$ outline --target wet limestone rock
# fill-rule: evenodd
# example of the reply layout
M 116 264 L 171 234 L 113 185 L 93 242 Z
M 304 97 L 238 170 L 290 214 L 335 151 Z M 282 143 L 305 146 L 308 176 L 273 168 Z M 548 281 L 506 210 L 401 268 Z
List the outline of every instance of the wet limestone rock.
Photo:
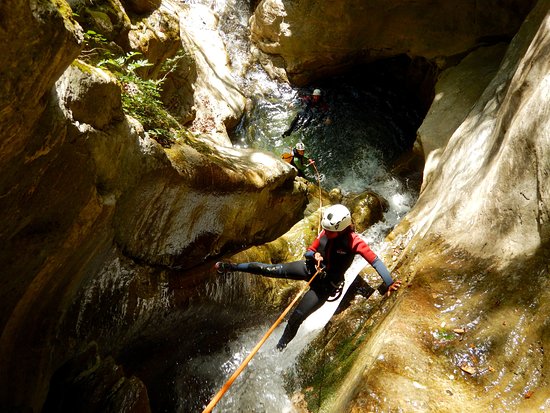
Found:
M 0 142 L 0 165 L 4 166 L 10 160 L 22 152 L 23 148 L 28 144 L 30 131 L 45 109 L 46 103 L 43 97 L 72 60 L 77 56 L 81 47 L 82 35 L 80 28 L 72 18 L 72 11 L 66 6 L 58 7 L 57 1 L 31 2 L 5 1 L 0 6 L 0 14 L 2 18 L 2 42 L 6 45 L 0 58 L 0 75 L 3 80 L 0 84 L 0 106 L 2 138 Z M 0 186 L 1 193 L 5 193 L 8 189 L 3 182 Z
M 444 233 L 447 240 L 455 242 L 477 255 L 486 257 L 495 256 L 504 261 L 524 254 L 531 255 L 549 239 L 546 224 L 548 217 L 548 191 L 549 145 L 547 100 L 548 86 L 548 61 L 543 56 L 548 47 L 547 34 L 547 21 L 542 18 L 547 2 L 540 2 L 538 9 L 526 21 L 509 47 L 498 72 L 447 143 L 431 180 L 426 186 L 409 218 L 420 232 Z
M 113 123 L 123 120 L 124 116 L 122 106 L 120 87 L 115 77 L 110 73 L 86 64 L 76 59 L 69 67 L 58 82 L 59 98 L 63 101 L 62 106 L 66 111 L 67 118 L 75 122 L 88 124 L 95 129 L 102 130 Z M 96 105 L 99 101 L 102 105 Z
M 383 219 L 383 215 L 389 208 L 389 202 L 379 195 L 371 191 L 364 191 L 363 193 L 355 194 L 352 196 L 344 198 L 343 203 L 349 208 L 352 215 L 352 219 L 355 225 L 356 231 L 362 232 L 375 223 Z
M 109 44 L 102 43 L 95 45 L 101 49 L 118 45 L 124 49 L 128 49 L 128 42 L 127 37 L 131 26 L 131 22 L 120 0 L 106 0 L 99 2 L 90 2 L 86 0 L 69 0 L 68 3 L 74 13 L 74 17 L 83 29 L 85 33 L 88 31 L 92 38 L 96 35 L 101 35 Z
M 358 63 L 404 54 L 414 57 L 421 56 L 431 60 L 442 60 L 463 53 L 483 43 L 483 39 L 496 38 L 511 38 L 535 2 L 518 0 L 479 2 L 470 0 L 461 3 L 459 8 L 455 3 L 443 0 L 411 2 L 397 0 L 387 1 L 383 0 L 366 2 L 359 0 L 328 2 L 313 0 L 295 2 L 280 0 L 263 0 L 257 6 L 251 20 L 251 39 L 262 53 L 269 55 L 273 74 L 284 69 L 292 83 L 305 84 L 316 78 L 340 72 Z
M 396 273 L 406 283 L 396 296 L 380 303 L 363 315 L 367 320 L 348 340 L 358 345 L 328 355 L 327 360 L 339 360 L 329 368 L 331 378 L 313 385 L 325 389 L 333 379 L 340 389 L 314 402 L 319 411 L 391 410 L 436 412 L 475 411 L 544 411 L 548 398 L 547 384 L 548 358 L 545 348 L 549 342 L 547 315 L 550 244 L 550 122 L 548 97 L 550 89 L 550 9 L 547 1 L 539 1 L 506 51 L 499 69 L 445 145 L 431 179 L 425 186 L 417 204 L 390 236 L 394 248 L 399 250 Z M 324 347 L 341 327 L 333 325 L 319 346 Z M 485 66 L 480 65 L 482 78 Z
M 150 63 L 150 67 L 140 68 L 140 75 L 147 79 L 158 79 L 164 74 L 162 68 L 163 63 L 168 59 L 174 57 L 182 47 L 180 36 L 180 22 L 177 13 L 170 9 L 160 8 L 155 10 L 146 17 L 133 22 L 131 29 L 128 34 L 128 38 L 131 48 L 140 52 L 145 59 Z
M 425 161 L 424 174 L 422 186 L 424 187 L 432 180 L 432 175 L 451 136 L 464 120 L 489 83 L 495 76 L 507 46 L 506 44 L 499 44 L 494 46 L 480 48 L 469 54 L 457 65 L 443 71 L 440 76 L 435 87 L 435 96 L 431 106 L 422 124 L 417 132 L 417 139 L 422 149 Z
M 165 163 L 155 159 L 161 152 L 151 151 L 144 134 L 131 120 L 120 115 L 120 89 L 103 71 L 77 63 L 68 67 L 59 80 L 43 96 L 47 108 L 26 137 L 28 144 L 22 148 L 22 156 L 14 158 L 4 165 L 3 184 L 10 188 L 2 198 L 2 211 L 11 217 L 2 221 L 0 261 L 3 269 L 1 281 L 2 308 L 0 323 L 2 330 L 1 340 L 0 405 L 12 408 L 40 410 L 48 392 L 51 375 L 72 353 L 78 344 L 59 331 L 60 318 L 87 279 L 95 274 L 104 256 L 113 246 L 111 224 L 117 198 L 121 193 L 137 183 L 143 169 L 169 165 L 164 154 Z M 97 114 L 98 99 L 105 103 L 105 113 Z M 15 74 L 4 79 L 8 83 L 13 81 Z M 42 52 L 46 54 L 52 52 L 45 46 Z M 0 123 L 10 119 L 1 118 Z
M 184 144 L 174 146 L 167 151 L 177 173 L 153 173 L 144 177 L 135 191 L 128 191 L 119 204 L 115 222 L 117 242 L 127 254 L 150 264 L 181 268 L 189 268 L 207 259 L 242 245 L 253 245 L 264 239 L 276 238 L 293 222 L 298 219 L 307 202 L 304 188 L 294 181 L 295 172 L 291 166 L 267 153 L 258 151 Z
M 214 13 L 207 7 L 197 4 L 183 4 L 179 13 L 181 24 L 181 37 L 186 49 L 192 53 L 197 65 L 197 78 L 194 85 L 195 95 L 196 117 L 191 126 L 191 130 L 210 137 L 213 143 L 219 145 L 232 146 L 226 131 L 236 126 L 245 108 L 246 100 L 240 91 L 229 69 L 229 59 L 223 42 L 217 30 L 218 20 Z

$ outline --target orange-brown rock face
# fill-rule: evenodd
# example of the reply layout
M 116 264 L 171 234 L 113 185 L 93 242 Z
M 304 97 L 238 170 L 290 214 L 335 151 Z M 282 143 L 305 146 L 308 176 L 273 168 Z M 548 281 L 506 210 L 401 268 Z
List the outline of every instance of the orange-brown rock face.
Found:
M 360 63 L 403 54 L 413 57 L 421 56 L 431 60 L 440 60 L 442 64 L 446 58 L 461 54 L 484 43 L 488 39 L 510 39 L 516 31 L 535 1 L 516 0 L 479 2 L 475 1 L 454 2 L 442 0 L 434 2 L 372 1 L 353 0 L 333 2 L 326 2 L 315 0 L 297 1 L 263 0 L 258 6 L 251 20 L 251 38 L 259 49 L 272 57 L 273 65 L 284 69 L 289 79 L 298 84 L 304 84 L 324 75 L 337 73 Z
M 140 263 L 131 270 L 138 276 L 145 266 L 149 276 L 151 266 L 188 268 L 202 264 L 226 250 L 275 238 L 300 217 L 306 202 L 305 191 L 294 185 L 295 172 L 291 167 L 268 154 L 221 148 L 232 153 L 223 153 L 208 141 L 182 143 L 167 152 L 146 134 L 140 124 L 122 112 L 120 90 L 117 80 L 104 70 L 75 60 L 81 47 L 81 29 L 72 19 L 72 11 L 64 1 L 31 2 L 3 2 L 0 8 L 4 49 L 0 59 L 2 78 L 0 98 L 0 208 L 3 217 L 0 223 L 0 350 L 0 407 L 39 411 L 47 396 L 52 375 L 63 365 L 86 348 L 86 343 L 75 340 L 74 331 L 63 330 L 75 314 L 68 312 L 73 302 L 121 250 Z M 131 398 L 135 389 L 135 406 L 147 404 L 142 385 L 128 377 L 125 393 L 119 396 Z M 106 357 L 97 368 L 104 373 L 116 371 L 112 377 L 103 377 L 99 382 L 115 384 L 125 374 Z M 104 341 L 98 352 L 103 354 L 118 343 Z M 99 313 L 111 314 L 109 304 L 95 308 Z M 138 304 L 127 317 L 134 320 L 141 309 Z M 98 325 L 88 325 L 88 331 L 93 334 L 102 328 Z M 82 374 L 92 357 L 83 359 Z M 261 220 L 252 219 L 257 213 L 268 218 Z M 206 275 L 204 270 L 193 275 L 197 278 Z M 240 108 L 235 105 L 234 117 Z

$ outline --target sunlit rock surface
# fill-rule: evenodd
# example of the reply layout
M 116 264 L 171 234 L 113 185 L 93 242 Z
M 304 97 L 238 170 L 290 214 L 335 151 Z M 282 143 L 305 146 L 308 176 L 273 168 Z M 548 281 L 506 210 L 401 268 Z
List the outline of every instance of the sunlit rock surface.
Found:
M 425 160 L 423 183 L 423 188 L 431 181 L 432 173 L 438 164 L 440 158 L 451 136 L 464 120 L 489 83 L 494 77 L 500 65 L 501 60 L 508 44 L 500 44 L 495 46 L 478 49 L 468 55 L 457 65 L 442 72 L 435 87 L 435 95 L 434 100 L 422 124 L 417 132 L 417 139 L 421 145 Z
M 134 23 L 128 33 L 128 40 L 132 49 L 138 50 L 148 61 L 151 65 L 140 70 L 144 73 L 144 77 L 158 79 L 163 72 L 162 65 L 166 60 L 174 57 L 181 48 L 180 29 L 180 22 L 176 10 L 165 8 L 161 8 L 153 7 L 148 15 L 141 19 L 134 19 Z M 154 2 L 149 5 L 153 6 Z
M 548 239 L 548 179 L 549 156 L 548 75 L 548 59 L 544 58 L 548 47 L 548 29 L 545 17 L 548 7 L 547 2 L 540 2 L 537 12 L 530 16 L 508 49 L 498 72 L 447 144 L 435 173 L 435 178 L 426 186 L 409 218 L 420 232 L 446 233 L 446 240 L 452 240 L 477 255 L 484 257 L 495 257 L 507 261 L 523 255 L 533 255 Z
M 381 58 L 404 54 L 412 57 L 419 56 L 444 64 L 446 59 L 462 54 L 483 43 L 484 39 L 511 38 L 535 1 L 510 0 L 506 1 L 466 1 L 459 3 L 440 0 L 435 2 L 377 1 L 352 0 L 333 2 L 310 0 L 302 1 L 264 0 L 259 3 L 251 20 L 251 39 L 258 49 L 270 57 L 273 71 L 301 85 L 322 76 L 336 73 L 347 67 Z
M 225 129 L 235 127 L 243 112 L 246 101 L 230 72 L 229 65 L 229 60 L 225 46 L 218 32 L 218 18 L 210 9 L 199 4 L 190 5 L 184 4 L 179 12 L 181 23 L 181 37 L 188 50 L 192 51 L 197 67 L 197 78 L 194 84 L 195 92 L 195 103 L 197 110 L 197 115 L 192 124 L 192 130 L 209 136 L 214 143 L 221 145 L 232 146 Z
M 205 147 L 209 152 L 200 152 L 190 146 L 172 146 L 168 153 L 179 173 L 154 173 L 143 178 L 141 184 L 122 198 L 115 220 L 117 242 L 128 255 L 153 264 L 185 269 L 194 266 L 210 257 L 240 246 L 257 244 L 263 239 L 271 239 L 281 235 L 284 227 L 297 218 L 296 212 L 304 209 L 307 200 L 302 189 L 293 186 L 295 173 L 290 166 L 266 153 L 249 150 L 236 150 L 222 147 L 218 149 Z M 273 209 L 279 213 L 272 214 Z
M 62 107 L 65 111 L 65 116 L 77 124 L 88 124 L 95 129 L 102 130 L 113 123 L 124 119 L 119 85 L 115 77 L 109 72 L 96 68 L 76 59 L 65 72 L 58 82 L 59 98 L 63 103 Z M 99 101 L 103 102 L 101 106 L 94 104 Z

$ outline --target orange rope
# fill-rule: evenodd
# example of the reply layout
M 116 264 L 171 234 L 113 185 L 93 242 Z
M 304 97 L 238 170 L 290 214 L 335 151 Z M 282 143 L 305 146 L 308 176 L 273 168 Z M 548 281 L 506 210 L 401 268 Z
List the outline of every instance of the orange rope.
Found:
M 313 165 L 315 171 L 319 189 L 319 210 L 322 211 L 322 193 L 320 181 L 320 175 L 315 163 L 313 161 L 309 164 Z M 320 212 L 319 216 L 318 233 L 322 232 L 321 231 L 321 226 L 322 212 Z
M 317 270 L 304 288 L 287 307 L 271 327 L 244 360 L 239 367 L 227 381 L 203 411 L 203 413 L 210 413 L 215 406 L 234 381 L 237 378 L 260 348 L 275 329 L 279 325 L 291 308 L 303 294 L 317 275 L 323 270 L 317 266 Z

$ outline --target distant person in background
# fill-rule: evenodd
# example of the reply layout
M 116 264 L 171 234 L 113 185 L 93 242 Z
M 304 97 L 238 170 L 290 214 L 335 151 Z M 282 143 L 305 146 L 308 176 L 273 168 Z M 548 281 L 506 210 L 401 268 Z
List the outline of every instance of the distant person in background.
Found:
M 307 168 L 315 163 L 315 161 L 311 159 L 305 158 L 305 146 L 302 142 L 298 142 L 294 148 L 292 149 L 291 153 L 286 153 L 282 155 L 282 158 L 296 168 L 298 172 L 298 176 L 308 179 L 306 178 L 305 171 Z
M 315 119 L 318 121 L 322 121 L 326 124 L 330 123 L 329 112 L 329 106 L 323 97 L 320 89 L 314 89 L 313 94 L 300 97 L 302 106 L 302 108 L 296 115 L 292 121 L 290 127 L 283 133 L 283 137 L 287 137 L 293 132 L 306 127 Z
M 235 271 L 261 275 L 269 277 L 309 281 L 314 274 L 318 273 L 316 277 L 294 311 L 290 316 L 286 327 L 277 345 L 277 349 L 282 350 L 295 336 L 302 322 L 311 314 L 320 307 L 331 297 L 337 295 L 338 291 L 343 286 L 345 273 L 351 265 L 356 255 L 362 256 L 377 272 L 384 282 L 381 293 L 388 296 L 400 287 L 401 281 L 393 279 L 385 265 L 362 238 L 354 230 L 350 211 L 346 206 L 339 204 L 327 207 L 323 213 L 321 224 L 323 230 L 308 248 L 304 255 L 305 260 L 278 264 L 266 264 L 257 262 L 239 263 L 218 262 L 215 266 L 216 270 L 222 274 Z

